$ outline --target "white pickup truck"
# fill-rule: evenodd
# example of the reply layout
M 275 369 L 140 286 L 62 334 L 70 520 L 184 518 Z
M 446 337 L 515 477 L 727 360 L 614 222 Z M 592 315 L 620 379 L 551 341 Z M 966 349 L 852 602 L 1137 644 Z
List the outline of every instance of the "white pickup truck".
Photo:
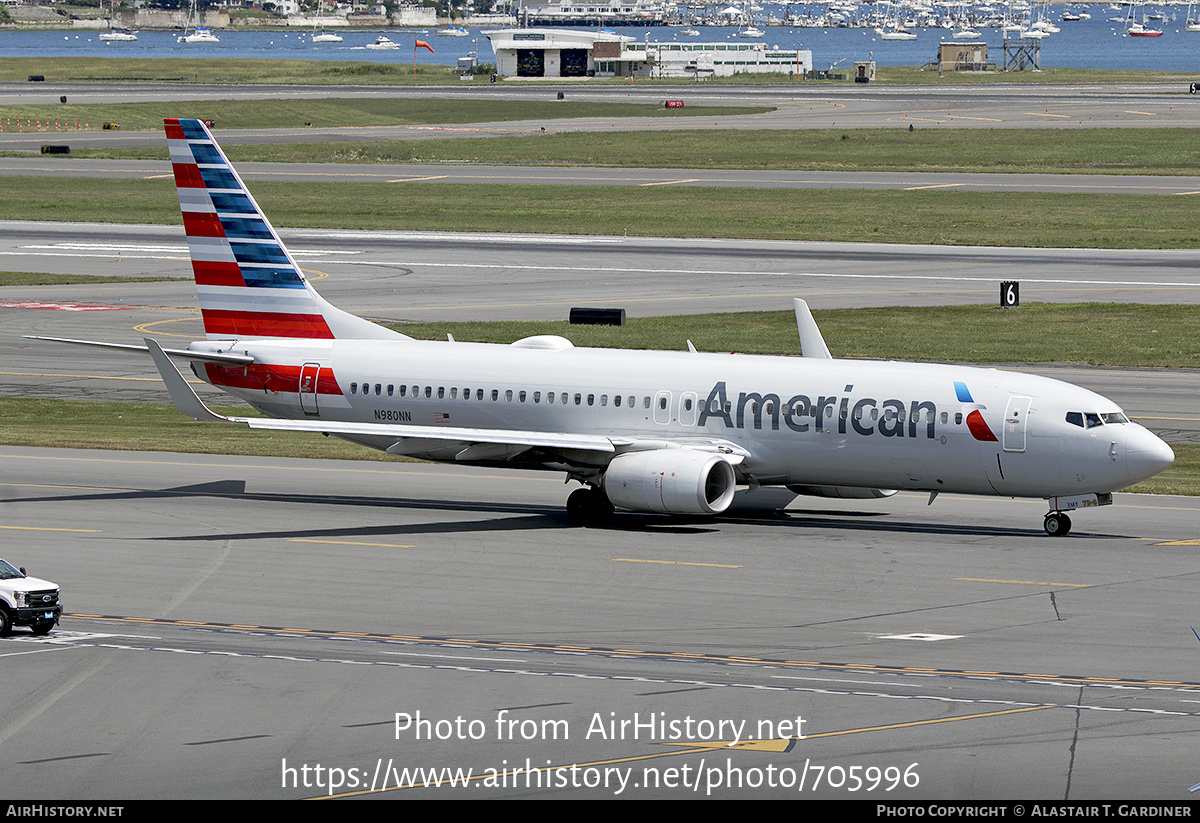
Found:
M 29 626 L 35 635 L 45 635 L 58 623 L 62 610 L 59 600 L 59 588 L 57 584 L 44 580 L 27 576 L 23 567 L 19 569 L 0 558 L 0 637 L 6 637 L 14 626 Z

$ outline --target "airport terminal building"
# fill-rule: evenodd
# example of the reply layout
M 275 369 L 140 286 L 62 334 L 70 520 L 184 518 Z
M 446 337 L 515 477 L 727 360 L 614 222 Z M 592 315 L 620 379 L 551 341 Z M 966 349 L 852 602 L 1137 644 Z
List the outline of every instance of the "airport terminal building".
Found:
M 796 76 L 806 76 L 812 69 L 812 50 L 774 49 L 763 43 L 729 43 L 653 42 L 607 32 L 522 28 L 486 32 L 496 56 L 497 73 L 504 77 L 573 78 L 591 77 L 693 77 L 732 76 L 739 73 L 780 73 Z

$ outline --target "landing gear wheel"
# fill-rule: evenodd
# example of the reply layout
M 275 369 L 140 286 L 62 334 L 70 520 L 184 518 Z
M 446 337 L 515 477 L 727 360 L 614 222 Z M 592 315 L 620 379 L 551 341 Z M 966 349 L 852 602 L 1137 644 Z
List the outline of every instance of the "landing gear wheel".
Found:
M 32 633 L 35 635 L 42 636 L 48 634 L 54 625 L 54 620 L 45 620 L 32 625 Z
M 595 488 L 587 488 L 574 491 L 569 497 L 567 503 L 567 511 L 570 521 L 574 524 L 584 526 L 593 526 L 602 524 L 612 515 L 614 508 L 602 490 Z
M 1044 520 L 1044 529 L 1047 535 L 1060 537 L 1069 534 L 1071 527 L 1071 523 L 1070 519 L 1066 514 L 1060 513 L 1049 513 Z

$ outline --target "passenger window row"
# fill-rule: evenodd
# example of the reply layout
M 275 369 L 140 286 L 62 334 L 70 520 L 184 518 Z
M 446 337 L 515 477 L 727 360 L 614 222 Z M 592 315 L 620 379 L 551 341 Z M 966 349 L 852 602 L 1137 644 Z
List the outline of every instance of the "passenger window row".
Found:
M 460 396 L 459 387 L 438 387 L 401 384 L 363 383 L 352 382 L 349 390 L 353 394 L 422 399 L 457 400 Z M 512 402 L 554 405 L 581 405 L 606 407 L 611 402 L 608 394 L 595 394 L 516 391 L 509 389 L 503 392 L 504 402 Z M 467 400 L 499 402 L 501 390 L 463 387 L 461 391 L 461 399 Z M 613 407 L 636 408 L 637 396 L 614 395 L 611 399 Z M 797 403 L 792 410 L 792 417 L 817 416 L 817 406 L 813 403 L 806 409 L 802 403 Z M 906 410 L 887 408 L 884 412 L 884 420 L 905 422 Z M 692 412 L 694 399 L 685 394 L 681 401 L 683 411 Z M 669 407 L 667 394 L 660 394 L 657 398 L 658 409 L 665 411 Z M 1082 418 L 1078 412 L 1069 412 L 1067 421 L 1082 426 Z M 760 402 L 754 401 L 748 404 L 751 415 L 760 414 Z M 774 415 L 774 403 L 769 401 L 761 408 L 768 415 Z M 869 420 L 878 420 L 880 408 L 872 406 L 869 413 Z M 715 398 L 710 405 L 710 412 L 720 413 L 722 406 Z M 651 408 L 651 397 L 643 396 L 640 405 L 647 410 Z M 826 418 L 833 418 L 836 407 L 827 405 L 824 410 Z M 934 423 L 934 412 L 926 410 L 924 422 Z M 854 419 L 863 419 L 864 408 L 854 408 Z M 1088 419 L 1095 418 L 1097 422 L 1089 422 L 1087 427 L 1100 424 L 1100 417 L 1088 412 Z M 723 404 L 723 411 L 728 414 L 734 407 L 730 400 Z M 962 425 L 964 415 L 956 413 L 953 420 L 956 425 Z M 1121 420 L 1106 420 L 1106 422 L 1126 422 L 1121 414 L 1105 416 L 1105 418 L 1120 417 Z M 943 424 L 948 423 L 948 412 L 941 412 L 940 419 Z M 843 407 L 838 414 L 845 419 L 849 412 Z
M 582 405 L 607 407 L 611 402 L 614 407 L 636 408 L 638 398 L 633 395 L 626 396 L 588 393 L 568 393 L 516 391 L 509 389 L 503 392 L 504 402 L 512 402 L 554 405 Z M 409 397 L 416 399 L 445 399 L 456 400 L 460 398 L 459 387 L 440 387 L 399 384 L 363 383 L 351 382 L 349 394 L 366 396 Z M 465 387 L 461 389 L 461 399 L 480 401 L 487 399 L 497 403 L 503 394 L 499 389 L 486 390 L 481 388 L 473 389 Z M 640 403 L 646 409 L 651 408 L 651 398 L 645 395 Z M 662 400 L 664 409 L 666 401 L 665 396 Z

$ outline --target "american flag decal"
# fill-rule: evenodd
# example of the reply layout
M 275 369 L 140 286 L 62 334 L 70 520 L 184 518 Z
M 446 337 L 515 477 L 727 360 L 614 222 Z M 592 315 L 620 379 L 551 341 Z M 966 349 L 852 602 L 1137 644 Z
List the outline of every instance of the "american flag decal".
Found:
M 450 423 L 450 413 L 434 412 L 434 423 Z

